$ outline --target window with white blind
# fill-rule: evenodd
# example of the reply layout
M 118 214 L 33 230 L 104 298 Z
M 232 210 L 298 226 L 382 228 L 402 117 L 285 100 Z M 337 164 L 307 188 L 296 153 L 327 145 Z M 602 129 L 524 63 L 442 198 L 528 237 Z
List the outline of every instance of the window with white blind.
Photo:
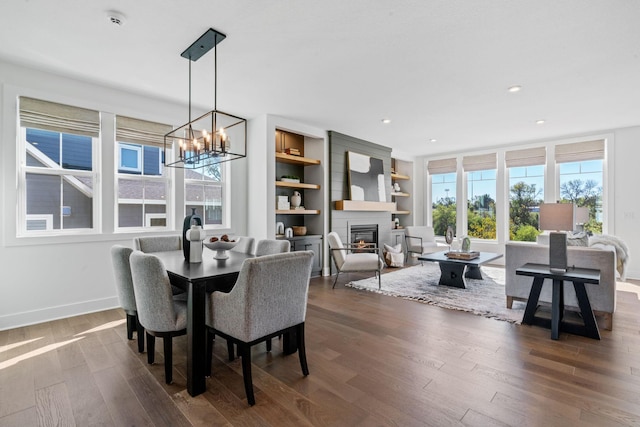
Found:
M 435 234 L 441 236 L 445 235 L 447 227 L 451 226 L 455 234 L 457 214 L 456 210 L 457 160 L 454 158 L 429 161 L 427 167 L 431 180 L 432 225 L 433 225 Z
M 602 234 L 603 200 L 603 181 L 604 177 L 603 170 L 605 154 L 604 139 L 568 144 L 556 145 L 555 160 L 558 165 L 558 179 L 560 200 L 564 202 L 570 202 L 579 207 L 584 207 L 588 209 L 588 217 L 586 221 L 582 220 L 576 225 L 576 229 L 598 234 Z
M 497 157 L 496 153 L 485 154 L 463 157 L 463 168 L 465 173 L 467 185 L 467 235 L 474 238 L 485 239 L 496 239 L 496 205 L 497 183 L 496 179 L 497 169 Z
M 539 233 L 538 228 L 539 206 L 544 200 L 544 181 L 546 158 L 546 147 L 537 147 L 533 148 L 509 151 L 505 152 L 505 164 L 507 169 L 509 182 L 509 239 L 517 241 L 535 241 Z
M 97 111 L 26 97 L 19 97 L 19 118 L 20 124 L 18 182 L 18 236 L 45 234 L 75 234 L 95 231 L 99 209 L 100 195 L 97 186 L 100 168 L 97 158 L 100 124 L 100 115 Z
M 116 116 L 116 162 L 117 174 L 116 183 L 117 205 L 117 224 L 120 229 L 142 228 L 157 229 L 167 227 L 167 215 L 171 210 L 169 206 L 169 178 L 163 167 L 163 161 L 164 135 L 173 128 L 168 125 L 122 116 Z

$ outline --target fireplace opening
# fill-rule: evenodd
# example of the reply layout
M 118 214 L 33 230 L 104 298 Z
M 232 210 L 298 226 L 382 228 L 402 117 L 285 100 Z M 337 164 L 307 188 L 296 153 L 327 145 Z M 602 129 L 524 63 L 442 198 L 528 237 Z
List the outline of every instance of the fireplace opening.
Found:
M 378 247 L 378 224 L 367 224 L 365 225 L 350 225 L 350 242 L 352 246 L 356 246 L 361 245 L 362 247 L 373 246 Z

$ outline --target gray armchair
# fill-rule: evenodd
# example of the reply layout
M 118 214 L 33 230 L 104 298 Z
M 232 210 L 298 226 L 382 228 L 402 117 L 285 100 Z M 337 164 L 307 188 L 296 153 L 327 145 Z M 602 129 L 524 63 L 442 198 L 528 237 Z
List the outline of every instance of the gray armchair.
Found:
M 187 305 L 185 301 L 177 300 L 173 298 L 168 276 L 162 261 L 155 256 L 138 251 L 134 251 L 130 257 L 131 273 L 133 281 L 139 323 L 146 329 L 148 363 L 153 365 L 155 356 L 155 337 L 162 337 L 164 342 L 165 380 L 167 384 L 172 384 L 172 337 L 186 334 L 187 318 Z
M 134 245 L 134 249 L 146 253 L 163 252 L 167 251 L 182 250 L 182 237 L 178 235 L 169 235 L 165 236 L 153 236 L 137 237 L 133 239 Z M 172 292 L 174 295 L 178 295 L 186 301 L 187 296 L 186 291 L 176 286 L 172 286 Z
M 126 314 L 127 336 L 129 340 L 133 339 L 133 329 L 137 331 L 138 350 L 140 353 L 144 352 L 144 329 L 138 319 L 137 310 L 129 258 L 133 250 L 130 248 L 119 245 L 114 245 L 111 249 L 111 255 L 115 278 L 117 294 L 121 305 Z
M 301 368 L 305 376 L 309 374 L 306 358 L 304 332 L 309 282 L 314 254 L 311 250 L 263 256 L 245 260 L 235 285 L 229 293 L 212 292 L 209 302 L 207 353 L 207 370 L 210 375 L 212 356 L 212 335 L 217 335 L 237 345 L 241 356 L 245 390 L 249 405 L 255 405 L 252 381 L 251 366 L 251 346 L 281 334 L 295 334 Z
M 290 242 L 287 240 L 273 240 L 266 239 L 258 241 L 256 249 L 256 256 L 260 256 L 269 255 L 273 254 L 280 253 L 290 252 Z
M 379 280 L 379 288 L 381 288 L 381 271 L 384 267 L 384 263 L 381 257 L 379 248 L 375 247 L 355 245 L 344 245 L 339 235 L 335 232 L 330 232 L 327 236 L 331 254 L 338 271 L 332 287 L 335 288 L 339 274 L 343 272 L 375 271 Z
M 254 243 L 255 239 L 253 237 L 243 236 L 236 236 L 237 243 L 231 250 L 231 251 L 249 254 L 253 254 L 254 248 Z

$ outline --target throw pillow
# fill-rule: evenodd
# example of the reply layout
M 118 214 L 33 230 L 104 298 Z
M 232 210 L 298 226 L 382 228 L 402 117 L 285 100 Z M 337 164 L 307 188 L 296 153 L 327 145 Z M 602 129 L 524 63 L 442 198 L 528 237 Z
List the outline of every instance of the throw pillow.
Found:
M 387 266 L 392 267 L 403 267 L 404 263 L 404 254 L 402 251 L 402 247 L 400 243 L 394 246 L 389 246 L 391 245 L 384 244 L 384 259 Z
M 589 237 L 586 233 L 582 232 L 578 233 L 576 233 L 568 236 L 567 239 L 567 245 L 570 246 L 582 246 L 587 247 L 589 243 Z

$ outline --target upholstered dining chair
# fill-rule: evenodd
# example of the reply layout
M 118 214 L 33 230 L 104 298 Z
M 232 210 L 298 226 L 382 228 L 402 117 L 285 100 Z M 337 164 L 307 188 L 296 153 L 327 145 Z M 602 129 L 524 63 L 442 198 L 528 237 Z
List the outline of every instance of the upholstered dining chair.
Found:
M 230 250 L 232 251 L 244 253 L 249 254 L 253 254 L 254 248 L 254 244 L 255 240 L 253 237 L 243 236 L 234 236 L 238 243 Z
M 309 282 L 314 254 L 311 250 L 262 256 L 245 260 L 234 287 L 229 293 L 213 292 L 210 296 L 209 305 L 207 351 L 207 372 L 211 374 L 212 348 L 212 333 L 238 345 L 242 363 L 245 391 L 249 405 L 255 405 L 251 368 L 251 346 L 281 334 L 295 334 L 301 368 L 305 376 L 309 374 L 306 358 L 304 327 L 306 315 Z
M 335 232 L 330 232 L 327 236 L 331 254 L 337 269 L 337 273 L 332 288 L 335 288 L 340 272 L 354 272 L 373 271 L 377 274 L 379 281 L 379 288 L 381 288 L 381 270 L 383 269 L 384 263 L 381 257 L 379 248 L 371 246 L 365 246 L 349 244 L 350 245 L 344 245 L 339 235 Z
M 137 237 L 133 239 L 134 245 L 134 249 L 146 253 L 163 252 L 167 251 L 182 250 L 182 237 L 178 235 L 168 235 L 164 236 L 153 236 Z M 186 301 L 187 293 L 182 289 L 172 285 L 172 293 L 179 296 Z
M 171 287 L 168 276 L 162 261 L 152 254 L 145 254 L 139 251 L 134 251 L 130 257 L 131 273 L 133 281 L 139 323 L 146 329 L 148 363 L 153 365 L 155 357 L 155 337 L 163 337 L 165 366 L 165 380 L 167 384 L 172 384 L 172 341 L 173 337 L 186 334 L 187 316 L 187 305 L 185 301 L 175 299 L 172 295 Z
M 290 252 L 291 243 L 287 240 L 277 240 L 266 239 L 258 241 L 255 255 L 258 256 L 270 255 L 272 254 Z
M 114 245 L 111 249 L 111 255 L 115 278 L 117 294 L 119 299 L 120 304 L 126 315 L 127 337 L 129 340 L 133 340 L 133 330 L 136 329 L 138 348 L 139 353 L 144 353 L 144 329 L 138 319 L 136 303 L 129 258 L 133 250 L 127 247 L 119 245 Z

